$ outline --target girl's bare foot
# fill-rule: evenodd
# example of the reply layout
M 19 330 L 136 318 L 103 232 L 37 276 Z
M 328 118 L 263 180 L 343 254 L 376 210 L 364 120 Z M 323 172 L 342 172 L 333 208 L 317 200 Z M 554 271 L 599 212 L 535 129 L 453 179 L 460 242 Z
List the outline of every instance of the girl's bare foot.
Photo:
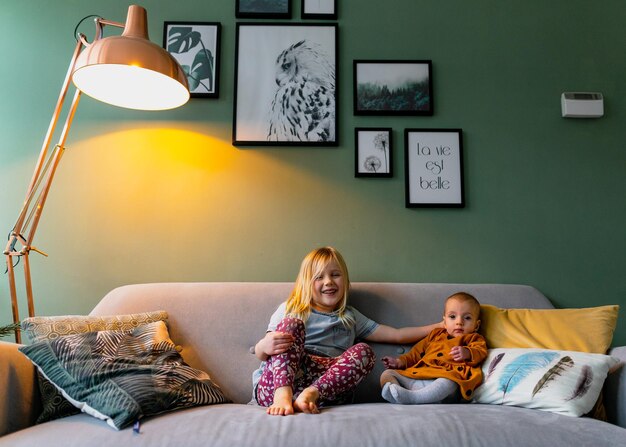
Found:
M 314 387 L 308 387 L 301 392 L 293 404 L 293 408 L 297 411 L 305 413 L 314 414 L 318 414 L 319 410 L 317 404 L 319 398 L 319 394 L 318 390 Z
M 292 388 L 289 386 L 283 386 L 285 387 L 280 387 L 275 390 L 274 395 L 273 403 L 266 410 L 267 414 L 274 415 L 290 415 L 294 414 L 294 407 L 292 402 L 293 394 Z

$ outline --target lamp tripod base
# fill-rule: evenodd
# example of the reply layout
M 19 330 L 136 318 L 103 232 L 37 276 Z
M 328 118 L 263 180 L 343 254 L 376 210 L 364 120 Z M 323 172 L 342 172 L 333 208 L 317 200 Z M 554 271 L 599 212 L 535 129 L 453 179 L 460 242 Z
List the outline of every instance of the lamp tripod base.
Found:
M 19 324 L 20 320 L 15 275 L 15 271 L 13 261 L 13 255 L 7 253 L 6 258 L 7 271 L 12 310 L 13 322 L 15 324 Z M 28 252 L 20 255 L 23 259 L 25 282 L 29 317 L 33 317 L 35 315 L 30 266 Z M 15 340 L 17 344 L 21 343 L 21 332 L 19 328 L 15 332 Z

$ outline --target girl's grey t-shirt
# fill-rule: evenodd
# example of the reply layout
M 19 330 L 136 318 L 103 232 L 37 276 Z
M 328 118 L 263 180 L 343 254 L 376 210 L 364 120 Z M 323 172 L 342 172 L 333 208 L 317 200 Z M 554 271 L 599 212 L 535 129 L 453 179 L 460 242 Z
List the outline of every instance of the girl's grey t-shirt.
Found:
M 379 324 L 363 315 L 352 306 L 346 306 L 346 314 L 352 316 L 355 322 L 350 328 L 346 327 L 339 317 L 338 312 L 326 313 L 320 312 L 313 309 L 305 325 L 306 334 L 305 349 L 308 353 L 329 357 L 336 357 L 352 346 L 357 338 L 361 339 L 365 338 L 375 331 Z M 270 319 L 267 332 L 275 331 L 278 325 L 285 315 L 286 301 L 279 306 Z
M 329 357 L 337 357 L 354 344 L 356 339 L 363 339 L 370 335 L 378 328 L 379 324 L 363 315 L 352 306 L 346 306 L 346 313 L 352 316 L 355 322 L 351 327 L 346 327 L 339 317 L 338 312 L 328 313 L 319 312 L 313 309 L 305 325 L 306 336 L 305 345 L 305 350 L 311 354 Z M 273 314 L 268 325 L 268 332 L 275 331 L 278 325 L 285 315 L 286 302 L 283 302 Z M 264 363 L 253 374 L 253 386 L 256 388 Z

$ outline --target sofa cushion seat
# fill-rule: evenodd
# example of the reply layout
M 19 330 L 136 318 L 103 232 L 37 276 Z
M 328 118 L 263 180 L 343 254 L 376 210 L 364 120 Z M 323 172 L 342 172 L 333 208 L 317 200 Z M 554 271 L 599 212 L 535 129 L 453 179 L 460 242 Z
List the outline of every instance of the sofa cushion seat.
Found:
M 345 447 L 381 447 L 381 438 L 387 446 L 408 446 L 475 445 L 499 447 L 510 445 L 541 446 L 624 445 L 624 428 L 589 418 L 576 418 L 522 408 L 475 404 L 425 405 L 406 406 L 383 403 L 370 403 L 339 406 L 325 409 L 318 415 L 299 414 L 287 417 L 270 417 L 261 406 L 240 404 L 222 404 L 206 407 L 197 407 L 146 419 L 142 424 L 140 435 L 128 429 L 116 433 L 101 421 L 84 414 L 73 416 L 39 425 L 0 438 L 0 446 L 29 447 L 34 445 L 84 447 L 86 440 L 90 440 L 90 447 L 109 447 L 113 441 L 116 445 L 149 446 L 179 445 L 188 447 L 201 446 L 285 446 L 314 447 L 334 445 Z M 423 427 L 416 432 L 416 425 Z

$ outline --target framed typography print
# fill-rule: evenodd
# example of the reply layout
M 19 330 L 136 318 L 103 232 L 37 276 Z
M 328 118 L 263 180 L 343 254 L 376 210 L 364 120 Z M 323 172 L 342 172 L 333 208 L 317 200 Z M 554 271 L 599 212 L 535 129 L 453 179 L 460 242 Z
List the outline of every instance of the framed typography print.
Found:
M 355 128 L 355 177 L 392 177 L 393 173 L 392 168 L 392 128 Z
M 163 46 L 180 64 L 187 76 L 191 97 L 217 98 L 219 94 L 219 65 L 221 24 L 216 22 L 164 22 Z
M 232 141 L 234 145 L 313 146 L 336 146 L 338 142 L 337 135 L 336 84 L 337 48 L 337 24 L 279 23 L 238 23 L 236 31 L 235 82 Z
M 236 0 L 235 9 L 235 14 L 236 18 L 253 18 L 276 19 L 291 19 L 291 0 Z
M 432 75 L 432 63 L 428 60 L 394 60 L 390 61 L 374 60 L 353 60 L 353 106 L 355 115 L 433 115 Z
M 336 20 L 337 18 L 337 0 L 301 0 L 301 19 Z
M 406 207 L 464 207 L 463 164 L 462 129 L 405 129 L 405 201 Z

